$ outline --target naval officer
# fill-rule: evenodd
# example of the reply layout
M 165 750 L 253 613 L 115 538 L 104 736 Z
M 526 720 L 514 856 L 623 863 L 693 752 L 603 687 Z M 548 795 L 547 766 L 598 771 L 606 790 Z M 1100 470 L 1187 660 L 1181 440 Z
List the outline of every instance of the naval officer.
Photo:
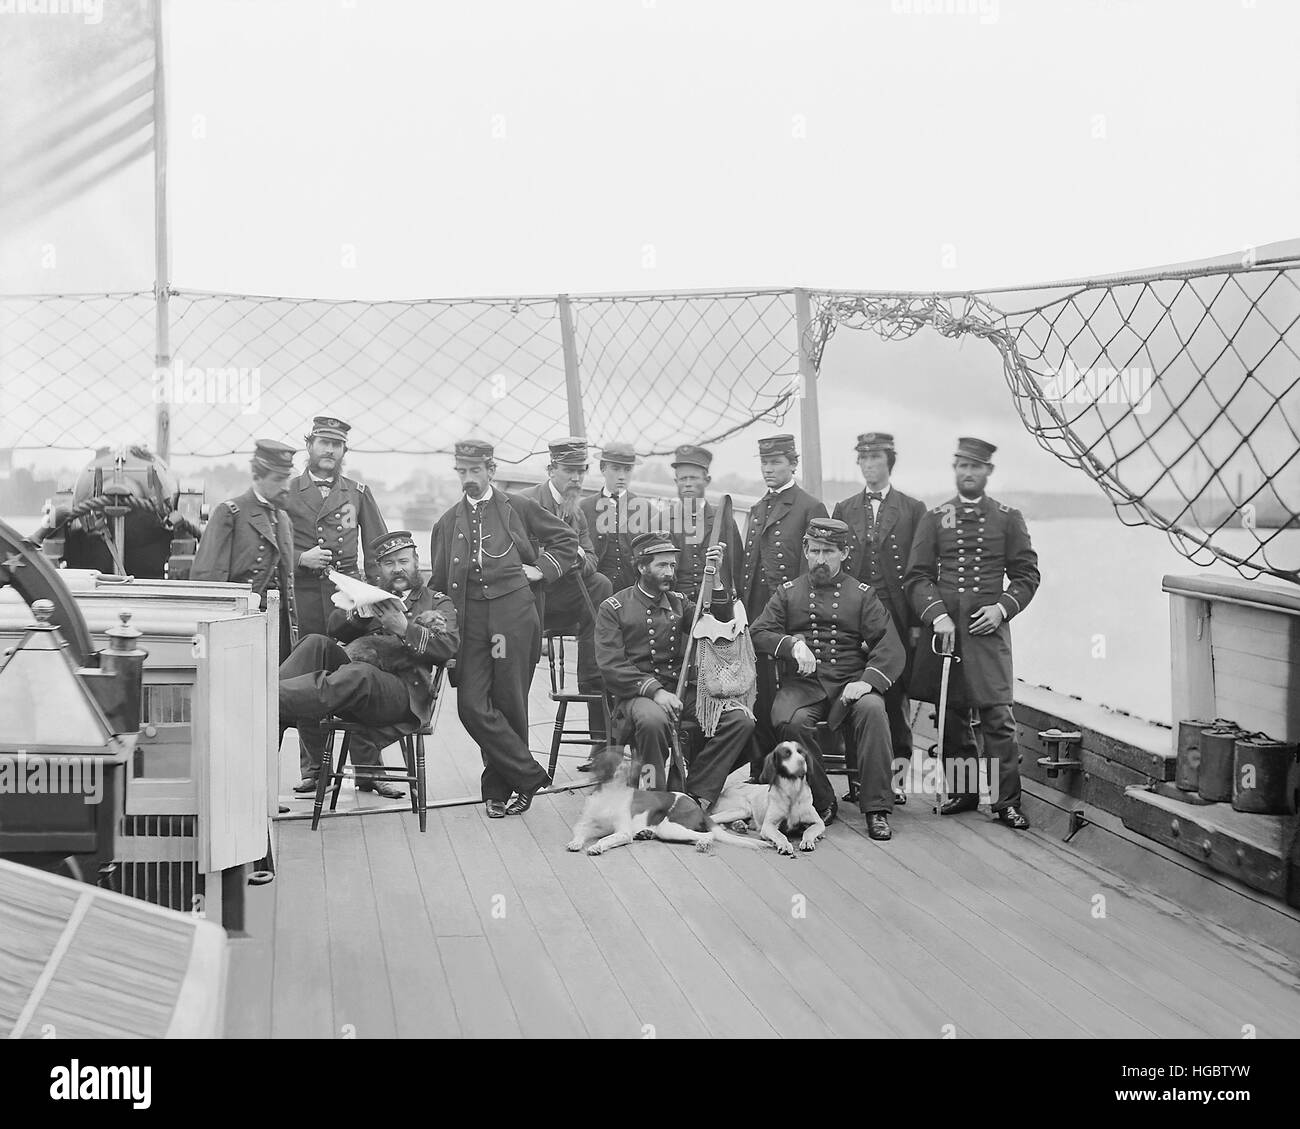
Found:
M 248 492 L 217 505 L 198 545 L 190 574 L 192 580 L 250 583 L 265 611 L 267 589 L 278 588 L 281 596 L 280 654 L 286 657 L 298 641 L 298 632 L 293 564 L 294 560 L 292 527 L 285 510 L 295 448 L 274 440 L 257 440 L 250 466 L 253 481 Z
M 713 456 L 711 451 L 701 446 L 686 444 L 676 447 L 672 464 L 678 498 L 677 504 L 671 511 L 671 538 L 681 552 L 676 579 L 676 586 L 691 605 L 696 604 L 704 574 L 705 552 L 716 516 L 716 506 L 705 498 L 705 492 L 711 481 L 710 469 Z M 719 539 L 726 547 L 721 566 L 722 583 L 730 589 L 735 590 L 733 571 L 744 555 L 738 529 L 733 516 L 722 531 Z
M 802 489 L 794 480 L 799 459 L 793 434 L 783 434 L 758 440 L 761 473 L 768 490 L 750 512 L 740 565 L 738 593 L 751 623 L 763 612 L 774 590 L 805 572 L 806 562 L 800 546 L 810 520 L 829 516 L 823 503 Z M 756 732 L 757 746 L 751 761 L 751 778 L 758 780 L 765 758 L 777 741 L 770 719 L 775 688 L 774 664 L 760 659 L 757 672 Z
M 833 806 L 833 793 L 825 771 L 818 723 L 849 724 L 846 743 L 856 751 L 859 781 L 858 800 L 872 840 L 890 840 L 889 816 L 894 808 L 892 753 L 885 697 L 903 670 L 904 652 L 890 615 L 872 588 L 843 569 L 850 531 L 846 523 L 837 519 L 813 518 L 802 543 L 809 571 L 780 585 L 751 629 L 755 650 L 784 661 L 781 685 L 774 698 L 771 721 L 781 740 L 796 740 L 811 752 L 808 777 L 815 808 L 822 814 Z
M 455 443 L 455 468 L 465 495 L 440 518 L 431 535 L 431 587 L 449 595 L 456 609 L 461 636 L 456 674 L 458 715 L 479 748 L 483 763 L 481 790 L 489 819 L 526 812 L 536 791 L 550 781 L 545 771 L 529 752 L 528 694 L 541 646 L 541 622 L 531 585 L 560 580 L 579 562 L 577 536 L 571 527 L 530 499 L 495 489 L 492 483 L 496 468 L 493 445 L 473 438 Z
M 286 509 L 292 523 L 295 556 L 295 589 L 300 635 L 323 634 L 335 606 L 331 599 L 336 589 L 326 574 L 330 569 L 361 580 L 359 544 L 368 547 L 389 531 L 371 492 L 365 485 L 342 474 L 350 425 L 335 416 L 315 416 L 310 432 L 305 438 L 308 461 L 307 470 L 289 480 Z M 366 557 L 364 580 L 377 585 L 380 570 L 377 562 Z
M 942 754 L 947 772 L 954 773 L 941 814 L 949 815 L 977 809 L 979 801 L 977 749 L 968 711 L 979 711 L 984 757 L 989 758 L 992 810 L 1002 822 L 1019 831 L 1030 827 L 1022 812 L 1018 746 L 1012 709 L 1014 681 L 1009 620 L 1026 608 L 1041 582 L 1037 561 L 1022 513 L 988 497 L 984 489 L 994 469 L 991 458 L 997 448 L 981 439 L 960 437 L 953 464 L 958 494 L 923 515 L 917 529 L 904 586 L 923 627 L 915 658 L 912 694 L 920 700 L 938 702 L 942 660 L 933 653 L 931 637 L 938 637 L 941 648 L 954 646 L 961 661 L 952 663 Z
M 907 658 L 902 673 L 884 695 L 895 762 L 911 762 L 912 740 L 906 685 L 909 679 L 918 624 L 902 586 L 917 525 L 926 508 L 924 503 L 898 490 L 890 481 L 897 457 L 894 437 L 884 431 L 859 434 L 855 449 L 865 488 L 835 505 L 832 516 L 845 522 L 849 529 L 849 549 L 845 567 L 848 572 L 871 586 L 890 614 Z M 906 791 L 896 787 L 894 794 L 896 804 L 906 803 Z
M 682 788 L 676 769 L 668 773 L 673 729 L 682 721 L 696 721 L 696 686 L 689 677 L 679 699 L 676 691 L 695 610 L 673 586 L 680 551 L 668 536 L 650 531 L 635 537 L 634 550 L 639 575 L 636 583 L 605 600 L 597 611 L 596 644 L 598 660 L 610 693 L 617 701 L 613 723 L 620 744 L 630 740 L 641 763 L 654 767 L 656 788 Z M 707 811 L 718 799 L 729 773 L 747 759 L 755 721 L 747 708 L 737 704 L 723 708 L 713 734 L 704 733 L 703 748 L 688 760 L 686 790 Z M 734 600 L 717 570 L 709 608 L 714 617 L 725 623 L 734 617 Z M 722 559 L 726 547 L 720 544 L 708 550 L 705 557 L 715 563 Z
M 633 444 L 621 442 L 612 442 L 603 446 L 598 466 L 605 483 L 598 492 L 582 499 L 580 504 L 594 548 L 597 570 L 611 581 L 611 593 L 633 584 L 637 576 L 631 553 L 631 544 L 634 531 L 629 510 L 638 497 L 627 488 L 632 471 L 638 461 Z

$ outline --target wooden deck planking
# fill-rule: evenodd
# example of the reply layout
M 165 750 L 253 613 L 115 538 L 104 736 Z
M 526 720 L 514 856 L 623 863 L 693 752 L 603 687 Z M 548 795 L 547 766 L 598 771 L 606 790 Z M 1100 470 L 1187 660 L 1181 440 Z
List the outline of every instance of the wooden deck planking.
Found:
M 549 958 L 569 994 L 588 1034 L 595 1037 L 632 1037 L 640 1034 L 640 1023 L 617 978 L 547 860 L 547 852 L 540 851 L 524 819 L 508 818 L 492 828 L 491 841 L 513 882 Z
M 333 1018 L 333 998 L 330 990 L 330 941 L 327 890 L 321 839 L 305 830 L 306 825 L 280 824 L 278 836 L 275 927 L 273 951 L 271 1035 L 275 1038 L 328 1038 L 336 1034 Z
M 929 891 L 943 895 L 932 904 L 936 920 L 964 938 L 1003 970 L 1006 979 L 1020 985 L 1020 995 L 1031 995 L 1049 1004 L 1092 1037 L 1115 1038 L 1149 1037 L 1153 1032 L 1105 998 L 1086 988 L 1074 975 L 1080 959 L 1071 948 L 1041 951 L 1026 941 L 1020 917 L 1005 905 L 971 890 L 971 884 L 932 864 L 921 846 L 923 835 L 901 835 L 885 847 L 921 880 L 897 877 L 898 872 L 881 871 L 876 857 L 881 846 L 862 836 L 848 843 L 848 852 L 878 881 L 924 908 Z M 1014 997 L 1018 988 L 1007 984 Z M 932 875 L 930 883 L 920 876 Z
M 512 879 L 492 843 L 489 822 L 480 806 L 448 809 L 444 812 L 453 849 L 467 884 L 468 890 L 524 1036 L 539 1038 L 581 1037 L 587 1032 L 565 985 L 550 959 Z
M 600 860 L 556 849 L 556 844 L 568 843 L 572 824 L 581 806 L 581 796 L 568 795 L 535 803 L 525 822 L 540 857 L 545 858 L 636 1015 L 636 1033 L 643 1033 L 647 1015 L 653 1014 L 656 1038 L 695 1038 L 707 1036 L 707 1031 L 691 1001 L 683 993 L 671 969 L 666 967 L 644 936 L 642 925 L 615 896 L 597 867 Z
M 1203 998 L 1224 1013 L 1241 1017 L 1229 1030 L 1229 1036 L 1239 1035 L 1243 1023 L 1255 1023 L 1260 1032 L 1300 1034 L 1300 984 L 1280 954 L 1262 953 L 1245 938 L 1214 926 L 1152 892 L 1130 885 L 1109 871 L 1088 868 L 1051 840 L 1020 843 L 1015 835 L 975 834 L 965 847 L 1003 868 L 1040 901 L 1062 906 L 1071 920 L 1096 892 L 1107 896 L 1107 917 L 1117 942 L 1132 953 L 1145 955 L 1148 969 L 1161 970 L 1177 980 L 1185 997 Z
M 787 888 L 785 879 L 778 868 L 749 869 L 746 878 L 729 866 L 734 855 L 758 853 L 723 844 L 715 848 L 716 855 L 703 868 L 677 850 L 665 849 L 662 857 L 675 860 L 731 920 L 732 926 L 740 931 L 769 964 L 768 977 L 779 976 L 799 1007 L 812 1011 L 833 1036 L 854 1038 L 899 1037 L 904 1028 L 874 1008 L 871 993 L 858 994 L 812 941 L 806 917 L 795 915 L 801 908 L 798 893 Z
M 347 1038 L 393 1038 L 397 1032 L 393 1000 L 394 989 L 381 940 L 371 861 L 367 852 L 363 819 L 353 818 L 323 822 L 319 830 L 326 876 L 326 906 L 329 923 L 329 977 L 334 1005 L 335 1035 Z M 385 860 L 375 860 L 381 866 Z
M 392 994 L 396 1031 L 399 1037 L 455 1037 L 461 1032 L 435 937 L 428 904 L 410 897 L 419 887 L 411 845 L 400 822 L 392 817 L 375 817 L 362 822 L 370 878 L 374 891 L 381 943 Z

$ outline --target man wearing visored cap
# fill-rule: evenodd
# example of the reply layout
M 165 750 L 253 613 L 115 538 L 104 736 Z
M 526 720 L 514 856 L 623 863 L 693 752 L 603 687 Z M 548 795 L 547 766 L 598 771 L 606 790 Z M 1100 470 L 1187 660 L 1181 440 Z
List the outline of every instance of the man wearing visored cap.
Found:
M 570 526 L 529 498 L 495 489 L 492 482 L 496 469 L 493 444 L 473 438 L 455 444 L 455 468 L 465 495 L 440 518 L 431 535 L 431 585 L 448 593 L 456 607 L 461 631 L 457 670 L 457 707 L 462 723 L 480 748 L 484 768 L 480 785 L 489 819 L 527 812 L 535 793 L 549 781 L 546 772 L 530 753 L 528 718 L 528 693 L 541 648 L 541 622 L 531 586 L 559 580 L 579 562 L 578 537 Z
M 849 534 L 847 523 L 836 519 L 813 518 L 802 543 L 809 570 L 778 588 L 751 629 L 755 649 L 782 662 L 781 685 L 775 696 L 771 720 L 781 740 L 796 740 L 812 753 L 807 778 L 818 813 L 833 806 L 833 793 L 825 771 L 819 723 L 828 722 L 833 730 L 848 722 L 848 743 L 857 751 L 858 801 L 871 839 L 885 841 L 893 836 L 888 822 L 894 806 L 892 751 L 884 697 L 903 670 L 904 654 L 891 617 L 872 588 L 844 570 Z
M 751 509 L 745 535 L 743 556 L 738 568 L 739 592 L 751 624 L 762 614 L 774 590 L 805 572 L 806 564 L 801 541 L 812 518 L 829 516 L 823 503 L 803 490 L 794 480 L 799 458 L 793 434 L 783 434 L 758 440 L 759 465 L 768 491 Z M 766 756 L 777 740 L 770 718 L 775 690 L 775 673 L 770 662 L 759 660 L 758 671 L 756 746 L 751 763 L 751 777 L 758 780 Z M 825 823 L 833 822 L 835 803 L 829 811 L 821 813 Z
M 709 472 L 713 456 L 711 451 L 701 446 L 686 444 L 676 447 L 672 464 L 679 503 L 671 511 L 670 535 L 681 553 L 676 580 L 677 587 L 690 604 L 696 604 L 704 574 L 705 552 L 716 516 L 716 506 L 705 497 L 711 479 Z M 735 569 L 744 554 L 736 521 L 731 517 L 718 540 L 727 546 L 721 565 L 723 583 L 731 590 L 737 591 Z
M 588 443 L 583 437 L 567 437 L 549 442 L 548 480 L 521 493 L 569 525 L 578 538 L 579 559 L 560 580 L 545 584 L 542 590 L 543 630 L 576 636 L 578 691 L 585 694 L 602 694 L 603 687 L 595 656 L 593 609 L 614 591 L 610 579 L 597 570 L 598 558 L 585 513 L 580 504 L 582 486 L 588 467 Z M 603 707 L 592 702 L 588 707 L 590 732 L 600 748 L 606 739 Z
M 896 461 L 895 437 L 882 431 L 859 434 L 856 446 L 857 460 L 866 488 L 836 504 L 832 516 L 845 522 L 849 529 L 849 549 L 845 570 L 870 585 L 888 610 L 907 656 L 904 671 L 884 695 L 895 761 L 911 762 L 912 738 L 906 687 L 911 671 L 914 638 L 919 625 L 902 586 L 917 525 L 926 508 L 924 503 L 899 491 L 890 480 Z M 895 789 L 895 803 L 906 803 L 906 791 Z
M 752 710 L 739 700 L 716 702 L 712 714 L 698 706 L 695 680 L 688 676 L 681 699 L 676 694 L 687 642 L 696 608 L 673 589 L 679 551 L 669 537 L 652 531 L 635 537 L 633 547 L 639 575 L 638 582 L 603 601 L 597 612 L 596 649 L 607 687 L 617 703 L 613 721 L 617 743 L 631 742 L 641 763 L 654 768 L 653 788 L 683 789 L 676 771 L 668 771 L 673 730 L 682 721 L 697 722 L 703 733 L 702 748 L 691 757 L 685 739 L 680 744 L 688 762 L 686 789 L 707 811 L 718 799 L 729 773 L 746 760 L 754 726 Z M 718 570 L 707 609 L 720 623 L 734 621 L 734 601 Z M 724 557 L 725 546 L 720 544 L 708 550 L 706 556 L 716 563 Z
M 583 498 L 579 502 L 595 552 L 597 570 L 611 581 L 612 591 L 618 591 L 635 581 L 636 572 L 631 553 L 631 544 L 635 531 L 630 510 L 638 497 L 627 488 L 632 472 L 639 460 L 632 444 L 623 442 L 610 442 L 602 448 L 598 468 L 605 482 L 598 492 Z
M 305 437 L 308 462 L 305 471 L 289 480 L 286 507 L 292 523 L 295 554 L 295 583 L 300 634 L 324 633 L 334 607 L 331 598 L 336 589 L 327 576 L 329 569 L 361 579 L 359 546 L 368 546 L 388 530 L 371 491 L 365 485 L 342 474 L 350 425 L 335 416 L 315 416 L 310 433 Z M 367 555 L 364 578 L 372 584 L 378 583 L 379 567 Z
M 295 449 L 287 444 L 266 439 L 257 441 L 250 466 L 252 478 L 250 489 L 236 498 L 217 505 L 198 545 L 190 574 L 192 580 L 249 583 L 258 596 L 265 611 L 267 588 L 279 588 L 281 613 L 280 654 L 287 655 L 298 640 L 298 632 L 293 567 L 293 547 L 290 523 L 284 511 Z
M 395 597 L 363 613 L 332 607 L 328 634 L 308 634 L 280 666 L 279 701 L 281 728 L 298 721 L 302 780 L 295 792 L 315 792 L 323 760 L 324 736 L 317 722 L 332 714 L 373 728 L 353 733 L 348 747 L 359 790 L 395 799 L 406 794 L 373 770 L 382 763 L 380 729 L 406 723 L 427 723 L 433 706 L 432 669 L 455 656 L 459 647 L 457 616 L 452 600 L 424 584 L 412 535 L 404 530 L 382 534 L 366 548 L 379 570 L 378 584 Z
M 1009 619 L 1025 610 L 1041 582 L 1036 558 L 1022 513 L 986 496 L 985 486 L 994 469 L 991 457 L 997 448 L 983 440 L 963 436 L 953 458 L 958 495 L 923 515 L 916 532 L 904 586 L 924 629 L 916 652 L 911 694 L 920 700 L 938 703 L 942 660 L 933 653 L 931 637 L 938 637 L 941 647 L 954 648 L 961 661 L 951 664 L 943 753 L 950 797 L 940 810 L 946 816 L 976 809 L 979 802 L 978 755 L 969 710 L 979 711 L 984 755 L 989 761 L 992 809 L 1001 821 L 1019 831 L 1030 826 L 1021 809 L 1021 792 L 1013 704 L 1014 677 Z

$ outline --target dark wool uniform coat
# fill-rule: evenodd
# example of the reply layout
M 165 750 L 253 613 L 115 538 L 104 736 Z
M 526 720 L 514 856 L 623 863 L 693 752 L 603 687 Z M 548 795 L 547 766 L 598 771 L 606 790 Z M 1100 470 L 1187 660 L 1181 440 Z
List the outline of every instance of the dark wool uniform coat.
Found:
M 792 484 L 770 501 L 765 497 L 758 501 L 750 512 L 739 575 L 739 594 L 751 618 L 760 614 L 770 595 L 786 581 L 793 579 L 806 571 L 806 560 L 803 553 L 802 540 L 811 518 L 828 516 L 824 504 L 806 492 L 797 484 Z
M 824 699 L 834 703 L 849 681 L 865 681 L 883 695 L 903 671 L 905 654 L 891 616 L 871 587 L 842 570 L 827 585 L 815 587 L 808 573 L 779 587 L 751 628 L 755 650 L 785 661 L 781 663 L 781 688 L 775 703 L 782 716 L 772 718 L 775 725 L 788 723 L 796 710 Z M 799 675 L 791 655 L 796 638 L 805 641 L 818 661 L 813 675 Z
M 393 642 L 410 661 L 396 664 L 401 672 L 389 670 L 407 684 L 411 714 L 422 723 L 428 721 L 433 705 L 432 677 L 434 664 L 443 664 L 455 657 L 459 648 L 458 620 L 453 602 L 444 594 L 421 583 L 402 600 L 409 623 L 404 638 L 399 640 L 385 631 L 377 616 L 366 618 L 335 608 L 330 618 L 328 634 L 345 644 L 367 635 L 373 635 Z M 415 623 L 416 616 L 425 611 L 439 611 L 446 621 L 446 628 L 440 631 Z
M 336 588 L 325 575 L 325 571 L 301 567 L 297 562 L 303 553 L 315 547 L 329 548 L 333 554 L 331 569 L 360 579 L 358 544 L 368 545 L 389 531 L 372 493 L 364 484 L 339 474 L 329 494 L 322 498 L 319 488 L 306 472 L 289 479 L 286 510 L 292 521 L 296 592 L 301 633 L 326 632 L 326 626 L 335 607 L 330 599 Z M 376 585 L 379 575 L 378 561 L 366 560 L 365 579 Z
M 575 505 L 571 515 L 564 514 L 554 496 L 549 481 L 545 481 L 522 492 L 521 496 L 530 499 L 548 513 L 564 522 L 574 531 L 583 552 L 579 571 L 584 578 L 597 572 L 597 557 L 586 516 L 581 505 Z
M 637 574 L 631 549 L 632 538 L 636 532 L 644 531 L 630 527 L 634 520 L 631 510 L 638 497 L 627 490 L 622 496 L 623 512 L 621 525 L 618 509 L 620 500 L 599 492 L 581 499 L 580 506 L 589 532 L 599 571 L 610 579 L 614 590 L 618 591 L 636 581 Z
M 676 578 L 677 585 L 692 603 L 696 600 L 704 576 L 705 558 L 718 507 L 705 500 L 700 510 L 684 512 L 682 500 L 673 502 L 672 516 L 675 524 L 670 533 L 672 541 L 681 551 Z M 733 517 L 720 534 L 719 543 L 726 545 L 721 567 L 723 586 L 730 591 L 737 591 L 735 580 L 743 555 L 743 547 L 736 522 Z
M 1022 513 L 986 496 L 973 503 L 956 496 L 921 517 L 904 583 L 911 605 L 923 625 L 909 691 L 915 699 L 938 703 L 942 662 L 932 651 L 933 621 L 946 611 L 957 627 L 956 652 L 962 661 L 952 663 L 949 686 L 949 705 L 965 708 L 1015 704 L 1010 620 L 1026 608 L 1041 582 L 1037 561 Z M 970 617 L 982 607 L 998 603 L 1006 613 L 1006 619 L 992 635 L 971 635 Z
M 896 628 L 902 633 L 918 623 L 905 594 L 903 584 L 916 529 L 926 510 L 924 503 L 899 491 L 891 485 L 888 493 L 880 503 L 880 512 L 872 540 L 873 553 L 868 553 L 868 527 L 870 523 L 870 506 L 864 489 L 835 505 L 832 517 L 844 521 L 851 529 L 848 555 L 843 566 L 846 571 L 874 587 L 877 594 L 893 614 Z M 869 558 L 873 558 L 880 572 L 880 581 L 870 575 Z
M 266 606 L 265 594 L 273 579 L 278 580 L 287 629 L 282 631 L 281 649 L 284 656 L 298 641 L 297 613 L 293 569 L 294 556 L 291 523 L 286 512 L 278 512 L 274 531 L 266 508 L 251 487 L 247 492 L 216 507 L 197 548 L 190 575 L 192 580 L 224 582 L 249 583 L 260 599 L 264 611 Z
M 505 526 L 523 564 L 533 565 L 540 570 L 546 583 L 555 583 L 578 563 L 578 537 L 570 526 L 531 499 L 519 494 L 508 494 L 494 487 L 492 497 L 482 505 L 493 506 Z M 431 586 L 448 594 L 455 605 L 459 623 L 464 623 L 470 567 L 470 523 L 468 505 L 463 498 L 439 519 L 431 534 Z

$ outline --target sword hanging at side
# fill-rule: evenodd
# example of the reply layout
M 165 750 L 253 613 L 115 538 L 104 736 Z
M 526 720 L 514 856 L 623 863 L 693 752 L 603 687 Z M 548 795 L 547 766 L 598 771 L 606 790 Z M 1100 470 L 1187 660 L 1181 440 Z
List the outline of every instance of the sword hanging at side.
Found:
M 733 503 L 730 495 L 724 495 L 715 510 L 714 518 L 705 550 L 711 549 L 719 543 L 722 531 L 732 516 Z M 680 716 L 670 726 L 671 753 L 684 789 L 686 788 L 687 770 L 683 754 L 680 727 Z M 686 637 L 686 645 L 676 690 L 677 700 L 682 701 L 688 677 L 694 641 L 693 634 L 684 622 L 682 627 Z M 698 621 L 703 611 L 705 591 L 712 592 L 717 569 L 706 563 L 696 600 L 695 614 L 692 624 Z
M 931 651 L 942 658 L 942 666 L 937 720 L 938 742 L 936 747 L 939 763 L 939 789 L 934 812 L 939 813 L 947 799 L 946 776 L 946 766 L 943 756 L 946 715 L 949 684 L 952 663 L 962 661 L 955 653 L 955 634 L 952 643 L 947 647 L 938 646 L 939 635 L 935 632 L 931 637 Z

